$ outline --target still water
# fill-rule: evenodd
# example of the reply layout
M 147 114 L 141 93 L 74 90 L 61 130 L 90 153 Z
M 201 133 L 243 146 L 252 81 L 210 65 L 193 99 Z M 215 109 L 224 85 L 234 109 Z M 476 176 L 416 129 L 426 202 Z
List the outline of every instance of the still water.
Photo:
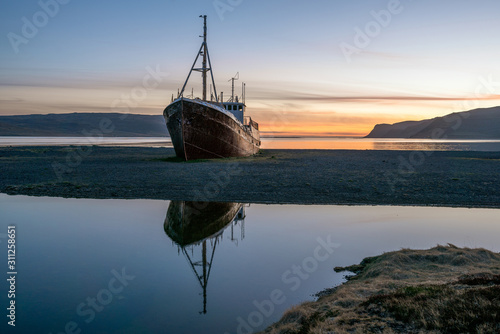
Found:
M 287 308 L 303 301 L 314 300 L 313 293 L 340 284 L 343 280 L 342 274 L 333 272 L 332 267 L 358 263 L 365 257 L 403 248 L 428 248 L 440 244 L 452 243 L 458 246 L 482 247 L 499 252 L 498 236 L 500 232 L 499 210 L 431 207 L 265 205 L 230 203 L 200 203 L 148 200 L 105 200 L 15 196 L 0 194 L 0 245 L 6 263 L 7 245 L 7 226 L 16 225 L 16 333 L 61 333 L 80 330 L 84 333 L 245 333 L 262 329 L 279 319 Z M 5 312 L 9 300 L 3 291 L 0 301 Z M 6 317 L 2 315 L 1 333 L 8 332 Z M 6 281 L 2 280 L 1 291 L 9 290 Z
M 173 147 L 170 138 L 152 137 L 40 137 L 18 136 L 0 136 L 0 147 L 5 146 L 53 146 L 70 145 L 92 145 L 115 146 L 134 146 L 157 147 Z
M 334 149 L 360 150 L 401 150 L 424 151 L 432 150 L 439 151 L 500 151 L 500 140 L 442 140 L 420 139 L 397 139 L 357 138 L 305 138 L 267 138 L 262 140 L 262 147 L 265 149 Z
M 300 137 L 296 138 L 262 138 L 262 149 L 338 149 L 361 150 L 429 150 L 452 151 L 500 151 L 500 140 L 439 140 L 417 139 L 388 139 L 354 138 L 320 137 Z M 120 146 L 165 147 L 173 147 L 170 138 L 154 137 L 111 137 L 97 138 L 75 137 L 0 137 L 0 146 L 23 146 L 30 145 L 39 146 L 62 145 L 87 145 Z

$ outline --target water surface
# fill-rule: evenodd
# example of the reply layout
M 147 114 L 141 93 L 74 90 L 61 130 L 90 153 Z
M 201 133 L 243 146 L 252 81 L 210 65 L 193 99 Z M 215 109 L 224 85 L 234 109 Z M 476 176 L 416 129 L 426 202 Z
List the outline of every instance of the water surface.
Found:
M 262 149 L 338 149 L 361 150 L 407 150 L 418 151 L 427 150 L 450 151 L 500 151 L 500 140 L 445 140 L 411 139 L 344 138 L 330 137 L 300 137 L 296 138 L 262 138 Z M 0 137 L 0 146 L 15 146 L 86 145 L 121 146 L 164 147 L 173 147 L 169 137 L 111 137 L 97 138 L 75 137 L 12 137 Z
M 285 309 L 302 301 L 313 300 L 314 293 L 342 282 L 342 274 L 333 272 L 332 267 L 358 263 L 365 257 L 403 248 L 428 248 L 440 244 L 452 243 L 458 246 L 482 247 L 499 252 L 499 209 L 478 209 L 423 207 L 366 206 L 245 205 L 236 203 L 223 206 L 198 204 L 190 209 L 180 202 L 145 200 L 111 200 L 40 198 L 0 194 L 0 245 L 6 255 L 6 225 L 17 225 L 17 333 L 62 333 L 66 325 L 75 323 L 83 333 L 228 333 L 245 332 L 243 328 L 262 329 L 280 318 Z M 199 234 L 189 231 L 189 224 L 197 224 L 206 230 Z M 268 302 L 279 293 L 278 303 Z M 0 287 L 6 292 L 6 282 Z M 7 298 L 2 295 L 2 305 Z
M 443 140 L 421 139 L 401 139 L 397 138 L 393 139 L 365 138 L 309 138 L 306 137 L 302 138 L 265 138 L 262 142 L 262 148 L 267 149 L 328 149 L 333 150 L 337 149 L 358 150 L 386 150 L 437 151 L 500 151 L 500 140 Z
M 114 146 L 131 146 L 160 147 L 173 147 L 173 146 L 169 137 L 40 137 L 18 136 L 0 136 L 0 147 L 5 146 L 53 146 L 76 145 L 91 145 Z

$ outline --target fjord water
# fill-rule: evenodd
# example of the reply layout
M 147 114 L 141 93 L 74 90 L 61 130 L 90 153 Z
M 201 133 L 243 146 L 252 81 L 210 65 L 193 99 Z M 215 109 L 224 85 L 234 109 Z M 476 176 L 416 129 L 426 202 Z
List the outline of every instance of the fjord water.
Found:
M 170 138 L 152 137 L 44 137 L 12 136 L 0 136 L 0 147 L 9 146 L 51 146 L 82 145 L 80 146 L 89 145 L 123 146 L 135 146 L 158 147 L 173 147 Z
M 337 150 L 341 149 L 348 150 L 390 150 L 435 151 L 500 151 L 500 140 L 452 140 L 412 139 L 390 138 L 349 138 L 327 137 L 301 137 L 297 138 L 264 138 L 261 145 L 265 149 L 322 149 Z
M 195 216 L 204 226 L 218 219 L 221 224 L 209 229 L 203 235 L 194 235 L 181 224 L 189 224 L 186 206 L 178 202 L 147 200 L 105 200 L 15 196 L 0 194 L 0 241 L 5 255 L 7 225 L 15 225 L 17 250 L 16 333 L 64 333 L 66 328 L 80 329 L 83 333 L 241 333 L 260 330 L 280 318 L 286 309 L 302 301 L 313 300 L 313 294 L 343 282 L 343 274 L 333 272 L 332 267 L 358 263 L 365 257 L 403 248 L 427 248 L 446 243 L 469 247 L 482 247 L 499 252 L 499 209 L 377 206 L 228 205 L 229 221 L 219 205 L 204 216 Z M 201 213 L 215 205 L 198 206 Z M 4 320 L 0 326 L 5 334 L 7 325 Z M 2 291 L 8 290 L 4 279 Z M 236 211 L 236 221 L 231 219 Z M 5 295 L 1 300 L 5 306 Z
M 262 149 L 322 149 L 371 150 L 410 150 L 425 151 L 429 150 L 446 151 L 500 151 L 500 140 L 452 140 L 410 139 L 388 138 L 384 139 L 370 138 L 313 137 L 308 137 L 282 138 L 262 138 Z M 99 137 L 95 138 L 79 137 L 13 137 L 15 136 L 4 137 L 0 136 L 0 147 L 9 146 L 30 146 L 91 145 L 116 146 L 162 147 L 173 147 L 169 137 Z

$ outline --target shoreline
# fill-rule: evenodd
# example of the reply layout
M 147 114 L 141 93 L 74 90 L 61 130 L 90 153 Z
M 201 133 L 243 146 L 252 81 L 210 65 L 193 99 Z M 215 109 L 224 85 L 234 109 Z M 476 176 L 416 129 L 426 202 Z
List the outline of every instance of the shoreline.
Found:
M 275 334 L 282 333 L 450 333 L 473 333 L 480 327 L 482 332 L 492 333 L 500 330 L 500 314 L 491 311 L 500 308 L 500 300 L 498 296 L 500 289 L 500 254 L 481 248 L 460 248 L 450 244 L 424 250 L 402 249 L 363 259 L 361 263 L 345 267 L 334 267 L 335 272 L 346 272 L 347 281 L 335 287 L 326 289 L 317 293 L 315 301 L 305 302 L 287 309 L 280 320 L 259 333 Z
M 392 151 L 358 150 L 263 150 L 253 157 L 180 162 L 171 148 L 86 146 L 17 146 L 13 147 L 0 147 L 0 162 L 2 177 L 0 181 L 0 192 L 12 195 L 21 195 L 82 198 L 154 199 L 278 204 L 435 206 L 479 208 L 500 208 L 500 152 L 460 151 Z

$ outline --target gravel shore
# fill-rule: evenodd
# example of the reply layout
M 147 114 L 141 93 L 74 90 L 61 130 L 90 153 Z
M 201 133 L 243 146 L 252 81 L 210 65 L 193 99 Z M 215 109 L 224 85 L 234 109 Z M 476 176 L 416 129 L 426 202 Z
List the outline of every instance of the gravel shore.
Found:
M 403 151 L 343 150 L 264 150 L 254 157 L 186 162 L 179 161 L 171 148 L 104 147 L 92 146 L 38 147 L 0 147 L 0 192 L 10 194 L 83 198 L 133 198 L 256 203 L 421 205 L 476 207 L 500 207 L 500 152 Z

